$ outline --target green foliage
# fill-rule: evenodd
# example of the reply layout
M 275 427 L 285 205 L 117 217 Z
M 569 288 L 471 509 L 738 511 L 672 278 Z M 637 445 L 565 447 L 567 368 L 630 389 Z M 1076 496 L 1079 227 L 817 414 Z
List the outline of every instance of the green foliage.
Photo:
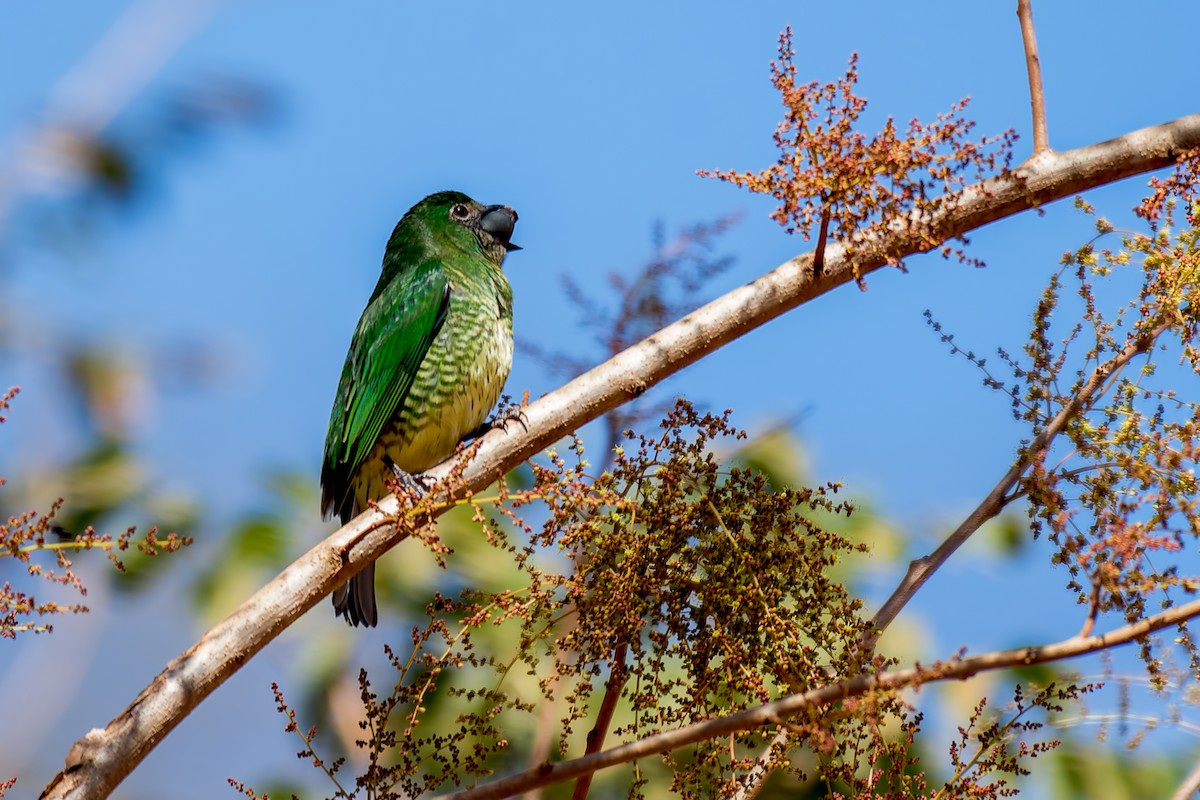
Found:
M 312 509 L 317 508 L 319 496 L 308 477 L 298 473 L 276 470 L 263 476 L 263 498 L 256 507 L 247 510 L 233 524 L 229 533 L 204 561 L 204 567 L 192 585 L 192 601 L 202 618 L 211 624 L 221 619 L 264 582 L 298 556 L 305 543 L 304 531 L 311 530 L 313 539 L 317 534 Z

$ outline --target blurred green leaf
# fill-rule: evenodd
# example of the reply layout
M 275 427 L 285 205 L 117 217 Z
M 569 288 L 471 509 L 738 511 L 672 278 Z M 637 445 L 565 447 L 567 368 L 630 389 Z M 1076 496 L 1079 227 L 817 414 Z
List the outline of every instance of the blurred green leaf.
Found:
M 999 555 L 1010 558 L 1018 556 L 1024 552 L 1031 540 L 1028 522 L 1016 513 L 1005 513 L 985 524 L 975 537 L 989 546 Z
M 765 476 L 772 491 L 783 487 L 793 487 L 807 485 L 809 470 L 800 440 L 789 430 L 776 428 L 754 437 L 736 454 L 735 461 Z
M 211 543 L 205 568 L 192 584 L 192 603 L 204 622 L 215 622 L 238 605 L 300 553 L 309 539 L 302 533 L 320 523 L 315 511 L 318 506 L 317 490 L 310 477 L 301 473 L 273 470 L 263 475 L 264 497 L 261 507 L 246 512 L 236 520 L 227 536 L 219 542 Z

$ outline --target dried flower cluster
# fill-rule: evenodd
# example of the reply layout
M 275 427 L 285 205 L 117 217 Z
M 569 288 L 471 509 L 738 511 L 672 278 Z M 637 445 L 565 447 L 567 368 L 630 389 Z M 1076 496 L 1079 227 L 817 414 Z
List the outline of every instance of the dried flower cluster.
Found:
M 743 709 L 888 665 L 883 659 L 864 664 L 855 643 L 869 631 L 858 601 L 830 577 L 834 563 L 859 547 L 813 521 L 848 516 L 853 508 L 836 498 L 838 487 L 772 489 L 758 473 L 722 465 L 713 454 L 717 443 L 742 436 L 723 415 L 700 414 L 682 400 L 655 434 L 630 437 L 609 472 L 589 478 L 581 442 L 535 469 L 532 488 L 466 499 L 499 557 L 512 560 L 511 586 L 494 592 L 465 587 L 457 599 L 440 594 L 429 604 L 427 624 L 414 629 L 409 653 L 387 649 L 398 678 L 390 691 L 381 695 L 363 672 L 360 681 L 369 765 L 356 784 L 376 797 L 416 796 L 525 764 L 539 728 L 552 729 L 560 756 L 594 750 L 606 734 L 626 741 Z M 755 765 L 768 742 L 782 731 L 788 743 L 777 750 L 777 764 L 805 778 L 820 775 L 837 787 L 904 773 L 908 736 L 917 728 L 891 693 L 857 698 L 835 713 L 747 732 L 631 766 L 623 779 L 631 796 L 646 796 L 649 777 L 686 797 L 731 792 Z M 820 755 L 816 760 L 792 758 L 797 746 Z M 894 771 L 870 770 L 866 763 L 898 765 Z M 305 739 L 305 758 L 313 758 L 311 732 Z M 520 515 L 543 514 L 536 527 Z M 454 555 L 431 540 L 440 558 Z
M 427 790 L 448 780 L 489 773 L 510 745 L 501 717 L 507 712 L 532 712 L 546 702 L 559 709 L 558 751 L 564 755 L 579 745 L 580 725 L 593 717 L 597 696 L 620 697 L 612 733 L 622 738 L 634 737 L 761 703 L 796 685 L 808 686 L 854 670 L 845 644 L 866 629 L 856 600 L 828 578 L 828 567 L 852 545 L 809 521 L 814 508 L 848 515 L 850 508 L 834 499 L 835 488 L 770 492 L 761 477 L 739 469 L 723 470 L 710 450 L 715 439 L 739 436 L 724 417 L 700 415 L 683 402 L 663 422 L 661 435 L 636 437 L 633 450 L 618 449 L 613 470 L 590 480 L 578 441 L 573 465 L 556 455 L 551 465 L 535 467 L 535 487 L 512 495 L 502 510 L 529 538 L 519 544 L 495 519 L 485 523 L 490 539 L 514 558 L 524 583 L 508 592 L 479 594 L 467 589 L 459 602 L 443 598 L 430 609 L 435 622 L 415 636 L 427 678 L 412 681 L 405 663 L 403 686 L 418 687 L 410 705 L 420 705 L 427 682 L 451 666 L 476 686 L 449 690 L 468 703 L 457 741 L 412 730 L 404 747 L 404 771 L 423 782 L 404 784 L 407 791 Z M 731 779 L 762 742 L 754 732 L 731 742 L 713 743 L 671 764 L 677 785 L 714 786 Z M 518 651 L 485 654 L 475 649 L 474 629 L 510 624 Z M 534 502 L 549 509 L 545 522 L 536 531 L 515 515 Z M 518 693 L 505 677 L 518 671 L 537 675 L 536 694 Z M 427 775 L 430 759 L 442 768 Z M 428 657 L 435 636 L 441 648 Z
M 1153 190 L 1134 211 L 1140 217 L 1146 220 L 1155 231 L 1163 218 L 1178 204 L 1182 204 L 1187 223 L 1193 227 L 1200 227 L 1200 147 L 1182 155 L 1177 161 L 1170 174 L 1164 179 L 1155 176 L 1150 179 L 1149 186 Z
M 1094 366 L 1117 359 L 1105 376 L 1105 401 L 1080 412 L 1066 429 L 1070 452 L 1040 453 L 1022 489 L 1030 499 L 1035 534 L 1044 531 L 1058 549 L 1053 559 L 1070 570 L 1070 586 L 1095 614 L 1117 610 L 1128 622 L 1145 618 L 1152 598 L 1156 606 L 1169 605 L 1200 588 L 1200 577 L 1179 574 L 1176 555 L 1200 534 L 1200 517 L 1195 470 L 1200 457 L 1200 405 L 1167 387 L 1178 384 L 1180 361 L 1193 376 L 1200 370 L 1196 341 L 1200 286 L 1196 281 L 1200 239 L 1195 229 L 1171 232 L 1169 210 L 1166 225 L 1152 234 L 1125 234 L 1115 250 L 1087 244 L 1062 259 L 1083 303 L 1083 324 L 1062 343 L 1053 342 L 1049 332 L 1052 316 L 1061 303 L 1058 279 L 1046 291 L 1034 320 L 1035 334 L 1026 350 L 1032 366 L 1025 371 L 1024 416 L 1037 427 L 1048 415 L 1063 407 Z M 1134 299 L 1109 319 L 1103 312 L 1093 284 L 1093 276 L 1131 270 L 1138 272 L 1141 284 Z M 1067 373 L 1067 352 L 1076 340 L 1085 351 L 1083 366 Z M 1149 669 L 1156 671 L 1158 662 L 1148 640 L 1141 649 Z M 1116 236 L 1107 221 L 1097 220 L 1098 237 Z M 1179 641 L 1197 658 L 1195 644 L 1184 630 Z M 1136 361 L 1121 356 L 1137 353 Z
M 1027 764 L 1030 760 L 1050 752 L 1061 744 L 1060 739 L 1040 738 L 1047 724 L 1031 712 L 1042 711 L 1051 719 L 1063 713 L 1066 703 L 1074 704 L 1083 696 L 1098 689 L 1095 684 L 1058 686 L 1052 683 L 1028 696 L 1019 683 L 1014 689 L 1013 700 L 1006 716 L 997 715 L 987 716 L 987 699 L 979 701 L 966 724 L 958 727 L 958 739 L 950 743 L 949 752 L 953 775 L 943 788 L 933 796 L 934 800 L 954 798 L 973 798 L 981 800 L 1013 796 L 1019 792 L 1011 779 L 1030 774 Z
M 779 58 L 771 63 L 771 81 L 780 93 L 786 111 L 773 136 L 780 153 L 776 163 L 759 172 L 701 170 L 700 175 L 725 180 L 754 192 L 770 194 L 781 202 L 771 217 L 790 232 L 799 232 L 807 241 L 819 225 L 817 251 L 822 254 L 827 236 L 842 241 L 851 252 L 863 247 L 897 225 L 922 242 L 925 250 L 941 247 L 943 255 L 974 263 L 961 250 L 949 246 L 933 224 L 942 205 L 969 182 L 1009 169 L 1016 134 L 1011 130 L 972 142 L 968 137 L 975 123 L 961 115 L 969 101 L 963 98 L 931 124 L 912 119 L 902 132 L 889 116 L 882 129 L 870 137 L 854 128 L 868 101 L 852 92 L 857 80 L 857 54 L 852 55 L 845 75 L 835 82 L 798 84 L 790 26 L 780 37 Z M 885 259 L 899 265 L 899 254 L 884 252 Z
M 1068 586 L 1087 609 L 1084 633 L 1090 632 L 1102 614 L 1113 613 L 1133 623 L 1200 591 L 1200 576 L 1180 571 L 1182 550 L 1200 536 L 1200 508 L 1196 470 L 1200 457 L 1200 405 L 1171 387 L 1200 373 L 1200 354 L 1196 346 L 1200 311 L 1200 234 L 1194 228 L 1173 229 L 1173 199 L 1159 198 L 1160 213 L 1150 233 L 1117 232 L 1105 218 L 1095 219 L 1096 238 L 1062 257 L 1062 267 L 1052 276 L 1034 312 L 1032 330 L 1021 359 L 1001 349 L 1000 355 L 1017 379 L 1011 386 L 996 378 L 974 354 L 959 350 L 948 333 L 941 337 L 986 372 L 985 384 L 1010 395 L 1014 417 L 1028 425 L 1031 433 L 1017 457 L 1028 469 L 1006 501 L 1026 500 L 1033 535 L 1045 535 L 1054 547 L 1052 562 L 1068 569 Z M 1140 646 L 1151 678 L 1160 682 L 1163 654 L 1148 637 Z M 1197 666 L 1200 655 L 1185 625 L 1176 638 Z M 1113 289 L 1133 298 L 1113 307 Z M 1119 247 L 1099 247 L 1099 243 L 1119 237 Z M 1076 206 L 1091 216 L 1095 211 L 1080 199 Z

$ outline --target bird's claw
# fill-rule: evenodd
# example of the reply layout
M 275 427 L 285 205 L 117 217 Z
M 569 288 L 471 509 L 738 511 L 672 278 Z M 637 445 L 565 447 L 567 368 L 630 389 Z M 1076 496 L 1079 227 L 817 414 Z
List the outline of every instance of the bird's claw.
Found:
M 424 475 L 414 475 L 403 470 L 390 458 L 385 456 L 384 463 L 392 473 L 399 487 L 416 500 L 424 499 L 431 487 Z
M 528 431 L 527 419 L 524 412 L 525 404 L 521 403 L 509 402 L 506 400 L 497 407 L 496 413 L 492 417 L 493 427 L 500 427 L 507 431 L 507 425 L 511 422 L 519 423 L 526 432 Z
M 480 437 L 495 428 L 501 428 L 507 432 L 509 423 L 517 422 L 528 432 L 527 420 L 524 413 L 524 404 L 511 402 L 508 398 L 504 397 L 493 415 L 476 429 L 470 432 L 463 438 L 464 442 Z

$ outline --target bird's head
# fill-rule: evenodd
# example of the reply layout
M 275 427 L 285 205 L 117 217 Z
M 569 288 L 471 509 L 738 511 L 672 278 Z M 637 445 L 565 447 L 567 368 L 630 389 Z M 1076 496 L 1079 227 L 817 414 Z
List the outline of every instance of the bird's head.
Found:
M 420 211 L 419 216 L 436 227 L 445 230 L 455 240 L 466 243 L 473 237 L 484 254 L 497 265 L 501 264 L 506 253 L 521 248 L 510 241 L 519 214 L 507 205 L 482 205 L 461 192 L 445 191 L 427 197 L 416 206 L 411 213 Z

